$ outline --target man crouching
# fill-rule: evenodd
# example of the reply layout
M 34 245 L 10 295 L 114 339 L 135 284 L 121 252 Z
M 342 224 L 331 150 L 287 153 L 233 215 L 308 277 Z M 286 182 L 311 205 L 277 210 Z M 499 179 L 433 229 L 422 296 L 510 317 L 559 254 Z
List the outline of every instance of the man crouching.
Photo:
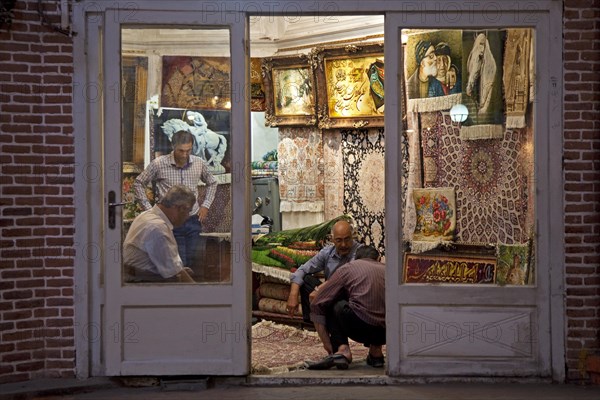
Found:
M 376 368 L 384 367 L 384 357 L 382 349 L 386 339 L 385 316 L 385 265 L 379 262 L 380 256 L 377 250 L 370 246 L 363 246 L 356 251 L 356 259 L 340 267 L 317 294 L 311 305 L 311 319 L 329 356 L 317 362 L 307 362 L 307 369 L 328 369 L 335 366 L 339 369 L 347 369 L 352 360 L 352 354 L 349 346 L 348 337 L 370 348 L 366 364 Z

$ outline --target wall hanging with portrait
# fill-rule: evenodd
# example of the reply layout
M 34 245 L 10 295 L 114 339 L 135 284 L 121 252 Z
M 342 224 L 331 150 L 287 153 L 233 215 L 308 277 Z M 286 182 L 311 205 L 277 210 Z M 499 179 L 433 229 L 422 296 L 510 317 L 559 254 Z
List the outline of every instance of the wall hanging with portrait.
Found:
M 409 35 L 404 53 L 407 102 L 407 110 L 413 112 L 424 112 L 450 109 L 454 105 L 461 102 L 463 72 L 463 43 L 461 30 L 441 30 L 413 34 Z

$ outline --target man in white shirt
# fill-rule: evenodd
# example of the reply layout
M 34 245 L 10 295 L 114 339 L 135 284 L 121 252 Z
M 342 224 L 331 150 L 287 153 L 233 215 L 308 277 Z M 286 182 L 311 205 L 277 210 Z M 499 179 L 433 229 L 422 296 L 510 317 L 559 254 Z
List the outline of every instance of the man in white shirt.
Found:
M 129 282 L 157 282 L 164 281 L 187 282 L 194 282 L 183 263 L 178 251 L 178 247 L 172 229 L 183 225 L 191 211 L 196 203 L 196 194 L 185 185 L 175 185 L 170 188 L 162 198 L 159 203 L 136 217 L 131 226 L 124 241 L 123 256 L 124 265 Z
M 156 199 L 160 202 L 170 188 L 174 185 L 185 185 L 196 193 L 200 180 L 207 185 L 205 199 L 199 199 L 190 210 L 188 218 L 181 226 L 177 226 L 173 233 L 177 243 L 180 256 L 186 267 L 197 268 L 200 262 L 198 252 L 201 242 L 202 224 L 206 219 L 217 190 L 217 181 L 202 158 L 192 155 L 194 136 L 189 131 L 179 131 L 172 135 L 173 151 L 166 155 L 158 157 L 152 161 L 142 173 L 135 178 L 134 191 L 136 199 L 141 205 L 144 210 L 149 210 L 152 206 L 146 195 L 146 186 L 152 183 L 156 189 Z

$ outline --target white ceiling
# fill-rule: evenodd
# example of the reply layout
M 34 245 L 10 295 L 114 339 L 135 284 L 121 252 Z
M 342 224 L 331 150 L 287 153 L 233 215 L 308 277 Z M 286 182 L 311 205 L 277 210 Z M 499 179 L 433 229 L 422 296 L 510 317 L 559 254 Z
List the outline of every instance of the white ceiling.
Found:
M 276 54 L 286 54 L 307 52 L 317 44 L 335 44 L 354 39 L 376 41 L 383 41 L 384 17 L 379 15 L 363 16 L 330 16 L 317 15 L 313 16 L 257 16 L 250 19 L 251 56 L 256 57 L 264 57 Z M 180 54 L 222 56 L 228 56 L 229 32 L 225 29 L 216 29 L 144 28 L 142 29 L 124 29 L 122 33 L 123 52 L 128 53 Z

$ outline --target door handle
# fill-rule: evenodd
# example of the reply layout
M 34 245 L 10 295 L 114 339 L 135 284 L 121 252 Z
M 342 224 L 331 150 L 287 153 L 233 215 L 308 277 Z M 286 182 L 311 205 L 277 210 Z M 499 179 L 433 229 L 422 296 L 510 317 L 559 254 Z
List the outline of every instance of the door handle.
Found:
M 115 229 L 116 225 L 116 219 L 115 208 L 124 206 L 129 204 L 132 202 L 115 202 L 116 198 L 116 193 L 112 189 L 108 194 L 108 224 L 110 229 Z

